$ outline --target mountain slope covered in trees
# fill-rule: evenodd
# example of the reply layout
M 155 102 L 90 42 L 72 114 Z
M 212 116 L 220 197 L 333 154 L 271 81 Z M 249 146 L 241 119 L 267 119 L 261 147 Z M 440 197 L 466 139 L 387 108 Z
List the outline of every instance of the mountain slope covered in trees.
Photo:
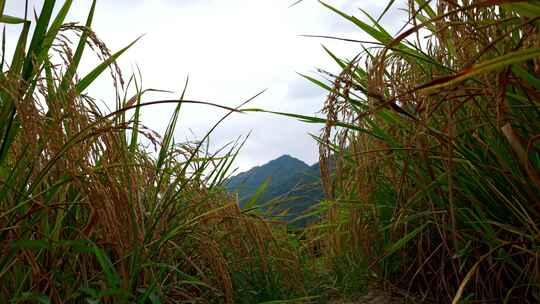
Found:
M 230 178 L 225 183 L 227 190 L 238 194 L 239 203 L 241 208 L 259 207 L 285 220 L 289 221 L 293 220 L 304 213 L 323 198 L 322 189 L 320 183 L 319 163 L 310 166 L 299 160 L 288 155 L 284 155 L 263 165 L 255 167 Z M 298 224 L 305 224 L 306 220 L 299 220 Z

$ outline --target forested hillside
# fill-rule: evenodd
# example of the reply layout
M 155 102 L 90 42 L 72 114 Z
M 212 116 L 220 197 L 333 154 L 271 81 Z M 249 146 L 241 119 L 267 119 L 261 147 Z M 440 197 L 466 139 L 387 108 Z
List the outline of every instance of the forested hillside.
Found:
M 262 210 L 269 211 L 278 219 L 282 219 L 288 221 L 292 221 L 297 217 L 302 215 L 321 200 L 323 197 L 320 180 L 319 163 L 310 166 L 299 160 L 288 155 L 284 155 L 263 165 L 255 167 L 230 178 L 225 182 L 226 189 L 234 193 L 238 193 L 239 204 L 241 208 L 245 208 L 248 203 L 252 202 L 253 206 L 247 207 L 260 207 Z M 298 224 L 302 225 L 307 222 L 301 219 Z

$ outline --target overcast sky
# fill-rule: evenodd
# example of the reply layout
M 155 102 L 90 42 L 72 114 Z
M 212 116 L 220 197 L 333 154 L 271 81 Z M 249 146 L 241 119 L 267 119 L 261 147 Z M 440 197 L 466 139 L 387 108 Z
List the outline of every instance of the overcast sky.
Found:
M 298 37 L 302 34 L 330 35 L 358 39 L 369 39 L 352 25 L 314 0 L 306 0 L 290 9 L 291 0 L 98 0 L 93 29 L 112 51 L 122 48 L 141 35 L 146 35 L 118 61 L 124 74 L 129 76 L 138 65 L 143 73 L 143 87 L 175 91 L 175 95 L 156 94 L 147 96 L 146 101 L 178 97 L 187 76 L 191 79 L 186 98 L 213 102 L 233 107 L 264 89 L 265 93 L 253 101 L 249 106 L 277 111 L 316 115 L 325 100 L 325 93 L 299 76 L 297 72 L 317 77 L 316 68 L 322 68 L 332 71 L 338 70 L 321 47 L 322 43 L 341 57 L 350 58 L 361 50 L 360 45 L 313 38 Z M 311 164 L 318 160 L 316 143 L 310 138 L 309 133 L 318 134 L 321 127 L 267 114 L 253 113 L 246 115 L 234 114 L 218 128 L 211 138 L 214 149 L 252 131 L 236 162 L 241 171 L 263 164 L 283 154 L 289 154 Z M 207 131 L 225 112 L 209 107 L 190 105 L 183 109 L 175 136 L 176 142 L 201 138 Z M 385 0 L 364 0 L 360 1 L 328 0 L 330 4 L 363 20 L 367 20 L 359 9 L 363 9 L 376 16 L 382 12 L 386 4 Z M 144 109 L 143 121 L 148 127 L 163 132 L 172 109 L 170 105 Z M 105 76 L 88 89 L 88 93 L 111 105 L 115 103 L 110 80 Z M 405 21 L 405 16 L 397 11 L 405 5 L 405 1 L 397 1 L 394 8 L 382 22 L 394 32 Z M 68 21 L 77 21 L 84 24 L 91 0 L 75 0 Z M 17 16 L 23 16 L 24 0 L 7 0 L 6 13 Z M 18 26 L 8 28 L 8 45 L 13 45 Z M 83 60 L 82 74 L 96 64 L 94 59 Z M 33 0 L 29 5 L 39 11 L 43 1 Z M 57 1 L 57 7 L 64 2 Z

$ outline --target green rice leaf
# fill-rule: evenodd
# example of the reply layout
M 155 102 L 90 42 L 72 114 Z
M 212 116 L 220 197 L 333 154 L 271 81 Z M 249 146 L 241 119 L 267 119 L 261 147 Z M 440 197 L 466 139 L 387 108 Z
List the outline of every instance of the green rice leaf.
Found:
M 28 303 L 29 302 L 33 303 L 50 304 L 52 303 L 50 299 L 45 295 L 37 293 L 25 292 L 19 297 L 17 297 L 15 302 L 14 303 L 24 302 Z
M 512 65 L 512 72 L 524 80 L 525 80 L 535 87 L 536 89 L 540 91 L 540 79 L 531 74 L 523 68 L 518 65 L 514 65 L 513 67 Z
M 97 79 L 105 69 L 106 69 L 114 62 L 125 52 L 138 41 L 142 37 L 139 37 L 127 46 L 114 54 L 95 68 L 78 82 L 76 86 L 76 91 L 79 95 L 81 93 Z
M 299 75 L 313 83 L 325 90 L 327 91 L 331 91 L 332 89 L 331 87 L 318 80 L 314 78 L 303 74 L 299 74 Z
M 323 118 L 319 118 L 317 117 L 298 114 L 281 112 L 262 110 L 264 109 L 250 108 L 248 109 L 242 109 L 242 112 L 261 112 L 275 114 L 294 118 L 298 119 L 303 122 L 309 123 L 320 124 L 326 124 L 327 120 Z M 354 125 L 338 121 L 333 121 L 332 124 L 336 126 L 343 127 L 352 130 L 357 131 L 371 135 L 377 138 L 380 137 L 364 128 Z
M 13 249 L 26 249 L 37 250 L 48 249 L 52 248 L 52 247 L 51 243 L 45 240 L 16 240 L 18 241 L 14 241 L 11 245 Z
M 432 19 L 436 18 L 436 13 L 431 7 L 429 4 L 430 1 L 420 0 L 415 0 L 421 9 L 423 11 L 428 15 L 430 19 Z
M 75 52 L 72 60 L 62 80 L 60 87 L 65 90 L 67 83 L 72 80 L 79 65 L 85 48 L 89 33 L 86 29 L 81 35 L 77 48 Z M 93 0 L 90 11 L 88 15 L 85 27 L 89 30 L 91 27 L 94 16 L 96 4 L 96 0 Z
M 540 48 L 528 48 L 506 54 L 475 65 L 465 69 L 451 76 L 439 78 L 419 87 L 418 90 L 426 92 L 431 91 L 452 85 L 473 77 L 474 76 L 503 68 L 507 66 L 540 56 Z
M 60 10 L 56 17 L 53 21 L 48 31 L 43 40 L 43 41 L 37 63 L 39 64 L 48 58 L 48 52 L 53 43 L 56 38 L 61 27 L 64 22 L 66 16 L 70 9 L 73 0 L 66 0 Z
M 535 18 L 539 16 L 540 16 L 540 3 L 537 1 L 520 1 L 522 2 L 512 3 L 506 3 L 502 5 L 505 8 L 513 11 L 523 16 L 525 16 L 531 18 Z
M 26 43 L 27 43 L 30 26 L 30 22 L 23 23 L 23 28 L 19 36 L 19 37 L 12 60 L 12 63 L 9 72 L 10 76 L 20 73 L 25 61 L 25 55 Z
M 119 285 L 120 283 L 120 279 L 113 266 L 109 259 L 102 250 L 95 245 L 93 247 L 93 252 L 100 266 L 104 273 L 109 284 L 109 287 L 113 287 L 113 288 Z
M 431 223 L 427 222 L 422 225 L 416 228 L 407 234 L 397 241 L 391 244 L 386 250 L 386 256 L 389 256 L 393 254 L 402 248 L 410 241 L 426 228 L 426 227 Z
M 22 76 L 24 80 L 28 80 L 33 76 L 34 65 L 34 61 L 41 53 L 46 36 L 48 26 L 51 19 L 55 3 L 55 0 L 45 0 L 38 19 L 30 45 L 28 50 L 28 54 L 25 59 L 24 63 L 23 74 Z
M 261 195 L 265 193 L 271 181 L 271 177 L 269 177 L 257 188 L 256 192 L 245 205 L 244 208 L 246 210 L 250 210 L 254 209 L 261 196 Z
M 390 0 L 392 1 L 389 1 L 383 12 L 381 14 L 377 19 L 377 22 L 380 22 L 381 18 L 382 19 L 392 6 L 394 4 L 395 0 Z
M 323 48 L 339 66 L 343 69 L 345 69 L 347 66 L 347 64 L 340 59 L 335 55 L 327 48 L 323 45 Z
M 2 78 L 5 77 L 3 73 L 4 71 L 4 67 L 6 48 L 6 33 L 5 28 L 4 26 L 2 33 L 2 45 L 1 47 L 2 51 L 2 55 L 0 65 L 0 75 L 1 73 L 0 79 L 4 79 Z M 1 98 L 0 101 L 0 105 L 4 104 L 3 103 Z
M 7 15 L 0 15 L 0 23 L 13 24 L 19 24 L 27 22 L 27 20 L 16 17 L 11 16 Z

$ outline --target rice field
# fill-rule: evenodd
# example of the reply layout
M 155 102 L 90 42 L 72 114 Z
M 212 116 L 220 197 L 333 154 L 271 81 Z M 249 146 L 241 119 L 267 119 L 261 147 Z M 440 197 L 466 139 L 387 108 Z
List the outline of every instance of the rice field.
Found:
M 3 35 L 0 88 L 0 303 L 487 303 L 538 303 L 540 299 L 540 145 L 540 99 L 540 3 L 536 1 L 424 0 L 390 1 L 380 16 L 355 16 L 322 2 L 321 9 L 329 10 L 372 38 L 372 42 L 348 41 L 358 56 L 346 59 L 329 49 L 325 50 L 342 72 L 337 74 L 321 71 L 321 78 L 304 77 L 327 92 L 327 99 L 320 101 L 324 119 L 277 111 L 271 113 L 321 125 L 322 131 L 318 137 L 322 185 L 326 197 L 309 212 L 321 219 L 304 229 L 292 231 L 253 210 L 240 210 L 235 194 L 227 193 L 223 185 L 243 144 L 239 142 L 216 154 L 206 150 L 211 131 L 198 142 L 178 143 L 173 138 L 182 104 L 192 104 L 223 112 L 223 120 L 236 111 L 258 116 L 265 109 L 235 108 L 184 98 L 143 102 L 142 97 L 152 91 L 141 87 L 142 74 L 124 75 L 116 62 L 136 41 L 113 53 L 92 29 L 96 0 L 81 25 L 64 22 L 73 2 L 46 0 L 34 18 L 4 15 L 6 0 L 0 0 L 0 23 L 22 27 L 14 47 Z M 112 74 L 111 88 L 117 91 L 116 108 L 106 112 L 86 91 L 104 73 Z M 172 104 L 176 106 L 163 135 L 146 128 L 140 114 L 158 104 Z M 398 4 L 407 7 L 408 23 L 394 36 L 378 23 L 388 9 Z M 85 75 L 79 69 L 90 51 L 103 60 Z M 145 148 L 149 142 L 156 152 Z

